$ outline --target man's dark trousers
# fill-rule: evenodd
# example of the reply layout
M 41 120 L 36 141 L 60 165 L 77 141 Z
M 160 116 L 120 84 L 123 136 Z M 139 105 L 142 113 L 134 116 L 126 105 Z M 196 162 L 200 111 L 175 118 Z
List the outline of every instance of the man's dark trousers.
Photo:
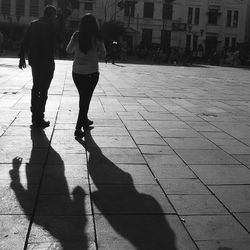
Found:
M 31 103 L 32 121 L 33 123 L 40 122 L 44 119 L 44 117 L 45 107 L 48 95 L 48 90 L 53 77 L 55 66 L 54 62 L 39 62 L 41 63 L 31 64 L 33 80 L 33 85 L 31 93 Z

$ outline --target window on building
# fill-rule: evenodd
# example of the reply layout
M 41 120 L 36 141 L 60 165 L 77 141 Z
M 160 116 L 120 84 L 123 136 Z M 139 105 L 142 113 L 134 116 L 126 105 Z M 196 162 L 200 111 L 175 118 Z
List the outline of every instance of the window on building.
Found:
M 93 10 L 93 3 L 86 3 L 84 4 L 85 10 Z
M 238 27 L 238 20 L 239 12 L 238 11 L 234 11 L 233 20 L 233 27 Z
M 168 3 L 167 4 L 163 4 L 162 13 L 162 19 L 171 20 L 172 20 L 173 12 L 173 5 Z
M 198 48 L 198 37 L 199 36 L 195 35 L 193 37 L 193 50 L 197 50 Z
M 142 40 L 147 48 L 150 48 L 152 44 L 152 29 L 142 29 Z
M 30 2 L 30 16 L 36 17 L 39 16 L 39 1 L 37 0 L 33 0 L 31 1 Z
M 17 1 L 16 2 L 16 16 L 20 16 L 18 17 L 23 16 L 24 16 L 25 2 L 25 0 L 19 0 Z
M 135 11 L 135 5 L 133 1 L 125 1 L 124 10 L 124 15 L 126 16 L 130 16 L 134 17 Z
M 195 8 L 195 15 L 194 20 L 194 24 L 199 24 L 200 12 L 200 8 Z
M 225 37 L 225 42 L 224 47 L 226 51 L 229 47 L 230 45 L 230 38 L 229 37 Z
M 231 26 L 232 16 L 232 11 L 230 10 L 228 10 L 227 13 L 226 26 L 229 27 Z
M 153 18 L 154 8 L 154 3 L 149 2 L 145 2 L 144 5 L 144 18 Z
M 188 24 L 192 24 L 193 14 L 193 8 L 188 7 L 190 8 L 188 8 L 188 13 L 187 22 Z
M 2 0 L 2 6 L 1 7 L 2 11 L 1 11 L 3 15 L 10 15 L 10 8 L 11 8 L 10 4 L 10 0 Z
M 216 25 L 218 22 L 218 16 L 219 14 L 218 9 L 209 9 L 208 16 L 208 24 Z

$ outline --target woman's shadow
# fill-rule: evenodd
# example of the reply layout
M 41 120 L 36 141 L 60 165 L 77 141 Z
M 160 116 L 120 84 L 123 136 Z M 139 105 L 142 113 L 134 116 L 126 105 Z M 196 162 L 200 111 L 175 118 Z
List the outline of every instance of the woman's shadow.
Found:
M 38 244 L 38 247 L 49 249 L 62 249 L 66 250 L 79 249 L 88 249 L 89 242 L 85 230 L 87 222 L 85 207 L 85 192 L 81 187 L 76 186 L 71 193 L 64 173 L 65 170 L 64 163 L 59 154 L 51 147 L 48 139 L 43 130 L 37 129 L 31 129 L 32 148 L 29 162 L 25 164 L 27 182 L 26 188 L 20 181 L 20 176 L 19 169 L 22 163 L 22 159 L 18 157 L 13 159 L 13 167 L 10 171 L 11 183 L 10 185 L 14 192 L 19 203 L 30 223 L 24 248 L 25 250 L 29 244 Z M 56 165 L 38 164 L 39 161 L 38 156 L 43 150 L 36 148 L 41 145 L 49 147 L 47 157 L 57 164 Z
M 106 157 L 103 155 L 101 150 L 95 142 L 91 134 L 91 130 L 85 130 L 85 141 L 81 140 L 77 140 L 85 147 L 88 153 L 88 170 L 94 184 L 94 190 L 92 190 L 92 199 L 94 203 L 94 210 L 102 214 L 117 233 L 127 240 L 138 250 L 176 250 L 175 241 L 175 235 L 168 223 L 164 215 L 162 208 L 152 196 L 138 192 L 133 184 L 133 180 L 130 174 L 122 170 Z M 115 245 L 110 246 L 110 249 L 119 249 L 112 235 L 101 237 L 98 233 L 98 223 L 97 226 L 97 237 L 104 238 L 103 240 Z M 109 231 L 104 229 L 104 234 Z

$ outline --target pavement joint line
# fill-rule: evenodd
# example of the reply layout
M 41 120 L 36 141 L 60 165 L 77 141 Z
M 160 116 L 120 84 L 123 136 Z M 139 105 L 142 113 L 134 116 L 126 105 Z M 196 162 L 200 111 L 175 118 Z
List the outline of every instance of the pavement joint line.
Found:
M 175 113 L 169 112 L 173 115 L 178 119 L 182 121 L 192 129 L 201 135 L 201 137 L 202 137 L 208 140 L 224 152 L 230 156 L 235 160 L 242 164 L 246 167 L 248 168 L 247 165 L 246 165 L 241 162 L 231 154 L 227 153 L 222 147 L 216 144 L 211 140 L 201 133 L 201 131 L 198 131 L 192 128 L 186 121 L 181 119 L 181 118 L 174 114 Z M 203 117 L 198 116 L 199 118 L 203 119 L 203 121 L 207 122 L 211 125 L 222 131 L 226 134 L 232 137 L 236 140 L 240 142 L 239 140 L 225 131 L 210 123 L 211 122 L 204 119 L 203 118 Z M 163 136 L 162 138 L 174 151 L 182 160 L 181 156 L 178 155 L 172 147 L 168 144 L 164 138 Z M 184 108 L 186 111 L 190 111 L 188 110 Z M 186 164 L 184 160 L 183 160 L 186 165 L 189 165 L 187 164 Z M 191 168 L 189 169 L 193 172 Z M 199 165 L 203 165 L 201 164 L 196 164 Z M 159 134 L 156 130 L 155 131 Z M 245 144 L 246 146 L 248 145 L 246 144 Z M 194 115 L 196 116 L 198 115 Z M 193 165 L 195 165 L 194 163 Z M 205 163 L 204 165 L 206 165 Z M 226 163 L 225 165 L 227 165 Z M 229 163 L 228 165 L 230 165 Z
M 240 221 L 223 203 L 212 191 L 209 187 L 209 186 L 204 183 L 198 176 L 189 166 L 175 150 L 164 140 L 170 147 L 175 153 L 183 162 L 193 173 L 196 177 L 206 188 L 216 199 L 226 210 L 234 219 L 236 219 L 239 224 L 247 231 L 248 231 L 246 227 Z M 186 231 L 191 238 L 193 242 L 196 246 L 198 249 L 198 246 L 196 242 L 193 238 L 190 233 L 187 229 L 185 225 L 185 222 L 182 220 L 181 216 L 188 216 L 188 215 L 179 215 L 177 212 L 177 211 L 170 200 L 168 198 L 168 200 L 176 212 L 177 215 L 179 219 L 184 226 L 186 230 Z M 159 183 L 159 185 L 164 193 L 166 197 L 168 197 L 161 185 L 158 179 L 156 178 L 157 183 Z M 162 139 L 164 139 L 158 132 L 157 130 L 148 123 L 155 131 L 156 132 L 160 135 Z M 144 116 L 143 118 L 147 123 L 148 121 L 144 119 Z M 197 216 L 200 216 L 201 214 L 197 214 Z M 202 214 L 203 215 L 201 216 L 205 215 L 207 214 Z M 200 165 L 202 164 L 198 164 L 196 165 Z M 149 166 L 148 166 L 150 170 L 151 170 Z M 207 215 L 211 215 L 213 214 L 209 214 Z M 173 112 L 172 114 L 174 115 Z M 176 117 L 178 118 L 177 115 Z M 185 120 L 184 122 L 186 123 Z M 202 133 L 201 135 L 203 136 Z M 203 164 L 206 165 L 208 164 Z M 232 164 L 227 164 L 230 165 Z M 191 216 L 190 214 L 189 215 L 190 216 Z M 223 215 L 222 213 L 221 215 Z
M 197 248 L 198 249 L 199 249 L 197 244 L 195 240 L 193 238 L 191 234 L 188 230 L 185 224 L 185 222 L 181 216 L 181 215 L 178 214 L 177 210 L 169 198 L 167 194 L 161 184 L 158 178 L 157 179 L 155 175 L 156 181 L 160 187 L 168 201 L 171 205 L 177 216 L 181 224 L 183 225 L 186 232 L 189 236 L 194 244 Z M 164 139 L 152 125 L 143 117 L 143 118 L 152 128 L 166 143 L 172 150 L 176 153 L 173 149 Z M 148 167 L 152 173 L 154 173 L 153 172 L 149 165 L 147 164 Z M 143 154 L 141 153 L 144 158 L 145 161 L 147 162 Z M 184 164 L 186 165 L 185 161 Z M 198 176 L 196 175 L 195 175 L 196 177 Z
M 20 110 L 18 113 L 9 125 L 4 131 L 4 133 L 0 136 L 4 136 L 6 132 L 11 126 L 17 118 L 17 117 L 21 112 Z
M 238 222 L 244 229 L 248 231 L 246 227 L 247 226 L 244 226 L 242 222 L 241 223 L 239 219 L 237 219 L 237 218 L 234 214 L 234 213 L 230 211 L 227 207 L 216 195 L 210 188 L 211 187 L 208 187 L 212 185 L 206 185 L 198 176 L 189 166 L 189 165 L 184 162 L 193 173 L 208 190 L 214 197 L 226 210 L 229 214 L 230 215 L 235 219 L 237 220 L 235 221 L 239 221 Z M 175 153 L 182 159 L 177 152 Z M 226 185 L 222 185 L 220 186 L 224 186 Z M 206 163 L 205 165 L 207 165 Z M 228 165 L 230 165 L 229 163 Z
M 50 138 L 49 143 L 49 144 L 47 147 L 46 157 L 42 166 L 41 176 L 40 177 L 37 190 L 36 192 L 36 196 L 34 201 L 34 205 L 32 211 L 31 217 L 30 218 L 29 225 L 27 231 L 26 238 L 24 244 L 24 249 L 22 250 L 27 250 L 28 246 L 29 243 L 28 243 L 31 231 L 32 225 L 34 221 L 35 213 L 38 205 L 39 197 L 41 190 L 42 181 L 43 181 L 45 174 L 46 164 L 47 166 L 49 151 L 50 153 L 51 144 L 55 130 L 56 122 L 58 117 L 61 104 L 62 96 L 63 96 L 62 94 L 60 100 L 60 104 L 58 107 L 58 111 L 57 109 L 55 120 Z M 65 75 L 64 81 L 64 85 L 62 93 L 63 93 L 65 86 L 65 80 L 66 76 Z
M 100 213 L 96 212 L 93 214 L 98 215 L 111 215 L 120 216 L 127 215 L 136 216 L 140 215 L 144 216 L 147 215 L 151 216 L 156 215 L 173 215 L 178 216 L 178 214 L 176 213 L 163 213 L 165 212 L 161 213 L 131 213 L 133 212 L 129 213 L 114 213 L 104 212 Z M 226 214 L 222 214 L 220 215 L 224 215 Z M 192 216 L 191 214 L 190 216 Z
M 189 236 L 194 245 L 199 249 L 197 244 L 191 235 L 191 234 L 187 229 L 183 220 L 179 214 L 178 214 L 177 210 L 169 198 L 167 194 L 161 184 L 159 180 L 155 175 L 153 171 L 147 162 L 144 156 L 144 155 L 139 147 L 138 148 L 144 160 L 145 161 L 148 168 L 155 180 L 158 185 L 163 193 L 165 197 L 171 206 L 174 211 L 174 216 L 175 214 L 182 225 L 183 225 L 186 232 Z M 136 143 L 134 139 L 131 134 L 126 125 L 122 120 L 121 118 L 120 118 L 122 122 L 127 130 L 133 141 Z M 161 136 L 155 129 L 155 128 L 151 126 L 147 120 L 140 114 L 144 120 L 145 121 L 152 127 L 155 132 L 156 132 Z M 117 115 L 120 117 L 118 113 Z
M 85 154 L 87 162 L 88 179 L 88 184 L 90 200 L 91 212 L 92 219 L 93 223 L 94 231 L 94 235 L 96 250 L 98 250 L 98 245 L 97 230 L 95 220 L 95 215 L 93 202 L 92 195 L 92 188 L 91 188 L 93 184 L 91 184 L 89 169 L 89 161 L 88 152 L 85 147 L 84 150 L 85 148 Z
M 24 250 L 26 250 L 28 246 L 28 241 L 30 236 L 31 230 L 35 215 L 36 209 L 38 205 L 39 195 L 40 195 L 42 182 L 45 175 L 45 170 L 48 159 L 49 152 L 51 147 L 51 143 L 54 131 L 54 128 L 53 130 L 50 139 L 49 144 L 47 148 L 46 157 L 43 164 L 42 165 L 42 169 L 41 174 L 39 180 L 38 187 L 36 192 L 35 201 L 34 199 L 34 204 L 30 218 L 29 224 L 28 228 L 24 245 Z M 55 127 L 55 124 L 54 125 Z
M 217 132 L 220 133 L 222 132 L 230 136 L 239 142 L 243 144 L 245 144 L 245 146 L 249 146 L 247 144 L 239 140 L 235 137 L 231 135 L 227 132 L 225 131 L 213 124 L 212 125 L 210 121 L 203 120 L 207 122 L 212 126 L 213 126 L 218 129 L 221 130 Z M 222 148 L 213 142 L 208 138 L 203 135 L 204 137 L 214 144 L 220 148 Z M 222 150 L 225 152 L 223 149 Z M 215 131 L 214 133 L 216 133 Z M 236 158 L 235 160 L 237 160 Z

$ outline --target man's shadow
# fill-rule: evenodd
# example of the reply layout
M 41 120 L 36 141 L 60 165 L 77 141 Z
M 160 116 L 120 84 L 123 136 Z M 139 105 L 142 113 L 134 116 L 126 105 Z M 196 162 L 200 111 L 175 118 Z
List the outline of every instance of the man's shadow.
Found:
M 25 164 L 25 168 L 27 180 L 27 184 L 25 188 L 20 181 L 19 169 L 22 163 L 22 159 L 18 157 L 13 159 L 13 167 L 10 171 L 11 183 L 10 185 L 14 192 L 22 208 L 30 223 L 24 249 L 30 244 L 38 244 L 46 244 L 46 249 L 62 249 L 66 250 L 79 249 L 88 249 L 88 238 L 85 232 L 87 221 L 85 206 L 85 192 L 82 188 L 78 186 L 73 189 L 72 193 L 70 193 L 67 181 L 64 172 L 65 168 L 64 163 L 59 154 L 50 146 L 47 156 L 57 165 L 37 164 L 38 159 L 37 149 L 37 145 L 50 145 L 49 141 L 43 130 L 37 129 L 31 129 L 32 148 L 29 162 Z M 41 152 L 39 148 L 38 153 Z
M 177 250 L 175 243 L 175 235 L 168 223 L 164 215 L 162 208 L 152 196 L 138 192 L 133 184 L 133 180 L 130 174 L 122 170 L 106 157 L 103 155 L 101 150 L 96 143 L 93 138 L 90 130 L 85 130 L 85 141 L 81 140 L 77 140 L 85 147 L 88 153 L 88 170 L 94 184 L 96 190 L 92 191 L 92 198 L 94 205 L 106 219 L 116 232 L 131 243 L 137 250 Z M 115 242 L 115 238 L 111 241 L 112 237 L 111 235 L 109 243 L 110 242 Z M 98 223 L 97 225 L 97 239 L 98 237 Z

